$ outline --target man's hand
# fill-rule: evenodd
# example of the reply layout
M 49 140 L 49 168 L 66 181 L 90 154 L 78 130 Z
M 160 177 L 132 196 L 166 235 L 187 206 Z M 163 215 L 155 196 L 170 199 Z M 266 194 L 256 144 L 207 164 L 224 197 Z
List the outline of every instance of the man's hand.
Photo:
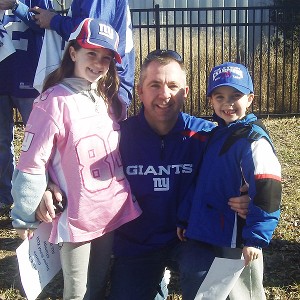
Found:
M 1 0 L 0 3 L 0 10 L 5 10 L 12 9 L 15 3 L 15 0 Z
M 177 228 L 177 234 L 178 238 L 182 241 L 186 241 L 185 234 L 186 229 L 185 231 L 185 229 L 178 227 Z
M 248 208 L 250 200 L 249 196 L 246 194 L 238 197 L 234 197 L 230 198 L 228 204 L 231 208 L 233 210 L 238 213 L 238 215 L 245 220 L 248 213 Z M 248 188 L 246 184 L 240 188 L 240 190 L 242 194 L 247 192 L 248 190 Z
M 50 26 L 51 19 L 57 14 L 56 12 L 52 10 L 48 10 L 40 8 L 37 6 L 34 7 L 29 10 L 29 11 L 34 13 L 35 14 L 33 18 L 34 19 L 36 23 L 40 28 L 51 29 Z
M 48 189 L 50 190 L 45 191 L 45 192 L 39 205 L 36 211 L 36 219 L 44 222 L 48 223 L 52 222 L 53 218 L 55 218 L 55 213 L 54 200 L 53 196 L 59 202 L 63 201 L 62 200 L 62 192 L 58 186 L 53 183 L 49 182 L 48 185 Z

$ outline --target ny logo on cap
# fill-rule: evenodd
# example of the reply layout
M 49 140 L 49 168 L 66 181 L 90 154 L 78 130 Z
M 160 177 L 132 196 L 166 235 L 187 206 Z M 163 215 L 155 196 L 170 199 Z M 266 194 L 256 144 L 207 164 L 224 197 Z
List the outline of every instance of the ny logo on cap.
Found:
M 114 37 L 114 33 L 113 28 L 110 27 L 105 24 L 100 23 L 99 26 L 99 34 L 107 37 L 112 40 L 113 40 Z
M 231 76 L 237 79 L 242 79 L 243 77 L 243 71 L 238 67 L 227 66 L 225 67 L 220 68 L 216 70 L 215 70 L 212 76 L 213 76 L 213 81 L 219 80 L 221 78 L 228 78 Z M 220 75 L 219 77 L 217 76 Z

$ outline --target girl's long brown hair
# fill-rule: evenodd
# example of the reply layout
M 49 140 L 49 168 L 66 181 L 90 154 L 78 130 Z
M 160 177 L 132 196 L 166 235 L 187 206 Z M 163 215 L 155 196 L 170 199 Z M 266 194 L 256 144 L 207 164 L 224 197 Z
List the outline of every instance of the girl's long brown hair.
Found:
M 114 60 L 112 58 L 107 74 L 98 81 L 97 90 L 98 93 L 111 108 L 118 119 L 120 118 L 122 111 L 122 105 L 120 100 L 118 96 L 118 92 L 120 84 L 119 76 L 118 76 Z M 60 66 L 55 70 L 48 75 L 45 79 L 42 91 L 43 92 L 61 82 L 65 78 L 72 77 L 74 73 L 74 65 L 75 65 L 70 56 L 69 50 L 71 46 L 77 51 L 82 47 L 75 40 L 71 40 L 68 44 L 65 50 Z

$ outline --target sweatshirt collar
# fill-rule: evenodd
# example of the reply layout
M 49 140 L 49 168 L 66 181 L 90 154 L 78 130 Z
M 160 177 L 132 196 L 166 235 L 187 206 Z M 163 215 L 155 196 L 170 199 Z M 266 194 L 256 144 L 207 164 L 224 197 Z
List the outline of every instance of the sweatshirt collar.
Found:
M 183 113 L 181 111 L 178 115 L 178 118 L 174 126 L 166 135 L 169 135 L 175 132 L 181 131 L 185 129 L 185 121 L 183 117 Z M 141 122 L 142 126 L 148 130 L 149 130 L 158 136 L 159 136 L 151 127 L 148 123 L 145 117 L 144 110 L 144 106 L 142 106 L 139 113 L 138 117 L 140 122 Z
M 83 93 L 87 91 L 92 91 L 97 94 L 98 94 L 97 89 L 97 82 L 94 82 L 92 83 L 82 78 L 72 77 L 70 78 L 64 78 L 62 81 L 62 83 L 77 93 Z

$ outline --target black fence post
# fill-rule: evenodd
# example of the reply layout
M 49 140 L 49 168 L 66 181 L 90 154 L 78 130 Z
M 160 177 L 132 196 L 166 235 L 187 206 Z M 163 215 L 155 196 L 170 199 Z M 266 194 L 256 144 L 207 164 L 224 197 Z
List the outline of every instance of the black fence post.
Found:
M 156 34 L 155 32 L 156 38 L 156 49 L 160 49 L 160 26 L 159 9 L 159 4 L 156 4 L 155 7 L 155 25 L 156 31 L 155 29 Z

